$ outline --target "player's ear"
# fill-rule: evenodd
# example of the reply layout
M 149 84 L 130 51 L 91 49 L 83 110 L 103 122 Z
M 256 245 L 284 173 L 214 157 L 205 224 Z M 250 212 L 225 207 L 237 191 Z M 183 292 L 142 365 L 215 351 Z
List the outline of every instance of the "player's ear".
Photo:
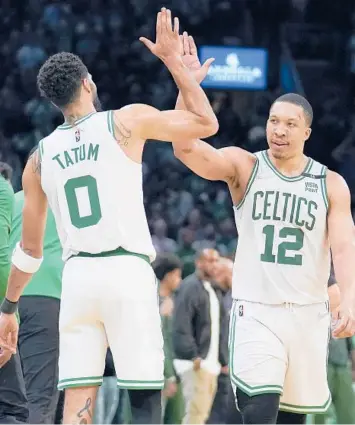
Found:
M 307 128 L 305 132 L 306 133 L 305 136 L 305 140 L 306 142 L 309 138 L 311 134 L 312 130 L 311 128 Z
M 91 93 L 92 89 L 91 83 L 90 82 L 88 78 L 86 78 L 82 80 L 82 84 L 83 88 L 87 93 Z

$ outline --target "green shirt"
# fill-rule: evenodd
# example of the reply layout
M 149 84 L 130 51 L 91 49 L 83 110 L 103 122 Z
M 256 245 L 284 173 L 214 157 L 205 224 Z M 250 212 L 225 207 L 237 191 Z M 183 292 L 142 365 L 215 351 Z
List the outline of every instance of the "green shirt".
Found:
M 7 181 L 0 175 L 0 300 L 5 297 L 7 285 L 11 264 L 9 257 L 10 253 L 9 238 L 13 213 L 14 197 L 14 192 L 10 183 Z
M 45 231 L 43 255 L 43 261 L 38 271 L 33 276 L 31 280 L 23 292 L 23 296 L 45 296 L 60 299 L 61 293 L 61 286 L 62 272 L 64 264 L 62 258 L 62 249 L 56 228 L 55 220 L 52 211 L 48 209 L 47 221 Z M 12 228 L 10 236 L 10 241 L 11 253 L 17 242 L 20 241 L 22 232 L 22 212 L 24 201 L 24 196 L 23 191 L 15 193 L 15 201 Z
M 330 338 L 328 359 L 329 363 L 335 366 L 341 366 L 346 367 L 349 365 L 351 352 L 354 348 L 353 342 L 351 338 L 346 338 L 338 339 Z
M 195 263 L 196 251 L 191 247 L 182 247 L 177 253 L 178 257 L 180 258 L 183 263 L 182 278 L 184 278 L 188 276 L 193 273 L 194 273 L 195 269 Z
M 161 316 L 161 321 L 162 331 L 164 343 L 164 378 L 167 379 L 175 377 L 175 372 L 173 364 L 173 359 L 172 336 L 172 328 L 171 330 L 172 322 L 172 318 L 169 316 Z M 159 296 L 159 305 L 161 305 L 167 297 L 163 297 Z

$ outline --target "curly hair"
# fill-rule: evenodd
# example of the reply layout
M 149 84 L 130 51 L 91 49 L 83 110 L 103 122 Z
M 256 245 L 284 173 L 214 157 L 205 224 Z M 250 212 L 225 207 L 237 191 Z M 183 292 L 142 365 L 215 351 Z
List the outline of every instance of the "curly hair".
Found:
M 166 274 L 176 269 L 182 269 L 182 264 L 179 258 L 173 254 L 160 254 L 153 263 L 152 266 L 157 278 L 162 281 L 165 278 Z
M 308 101 L 307 99 L 300 95 L 295 93 L 287 93 L 277 98 L 273 103 L 280 102 L 284 102 L 293 104 L 298 106 L 302 108 L 304 113 L 305 118 L 308 125 L 311 126 L 313 119 L 313 111 L 312 107 Z
M 87 77 L 88 73 L 88 69 L 87 68 L 79 57 L 71 53 L 66 52 L 62 52 L 50 56 L 45 62 L 40 69 L 37 78 L 37 85 L 41 95 L 45 97 L 52 102 L 59 108 L 64 108 L 74 101 L 80 88 L 82 79 Z

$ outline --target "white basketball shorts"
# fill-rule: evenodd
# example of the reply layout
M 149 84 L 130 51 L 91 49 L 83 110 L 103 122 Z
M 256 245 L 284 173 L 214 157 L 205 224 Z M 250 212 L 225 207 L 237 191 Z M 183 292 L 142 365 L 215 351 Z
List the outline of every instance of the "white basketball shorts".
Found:
M 151 265 L 143 259 L 133 255 L 120 255 L 116 256 L 86 258 L 75 257 L 68 260 L 63 271 L 62 293 L 59 326 L 60 334 L 59 381 L 58 388 L 93 386 L 102 384 L 106 353 L 109 345 L 112 352 L 119 387 L 130 389 L 161 389 L 164 384 L 164 361 L 163 340 L 159 310 L 157 282 Z
M 324 303 L 302 306 L 292 304 L 270 305 L 234 300 L 231 315 L 229 341 L 230 363 L 230 371 L 231 379 L 234 389 L 237 387 L 250 396 L 266 393 L 277 393 L 281 394 L 280 405 L 280 410 L 298 413 L 321 413 L 327 410 L 331 402 L 327 379 L 327 367 L 328 347 L 330 331 L 330 316 L 328 303 Z

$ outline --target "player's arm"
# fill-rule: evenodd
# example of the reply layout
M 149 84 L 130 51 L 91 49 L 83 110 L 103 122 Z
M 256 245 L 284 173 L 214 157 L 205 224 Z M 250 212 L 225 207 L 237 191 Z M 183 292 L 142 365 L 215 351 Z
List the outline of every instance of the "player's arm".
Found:
M 330 310 L 331 312 L 335 311 L 338 307 L 340 303 L 341 296 L 339 287 L 337 283 L 334 284 L 328 287 L 328 294 L 329 298 Z
M 218 149 L 201 140 L 196 139 L 189 142 L 173 143 L 174 153 L 177 158 L 185 164 L 188 168 L 201 177 L 210 180 L 220 180 L 231 184 L 237 187 L 239 176 L 246 164 L 255 162 L 255 156 L 244 150 L 236 147 L 230 147 Z M 182 59 L 193 72 L 194 78 L 199 85 L 207 74 L 211 59 L 201 66 L 197 53 L 197 49 L 193 38 L 185 32 L 181 38 L 183 51 Z M 180 90 L 175 107 L 175 111 L 185 111 L 187 107 L 184 96 Z
M 354 325 L 353 320 L 353 312 L 355 305 L 355 231 L 354 224 L 351 212 L 351 200 L 349 188 L 343 178 L 336 173 L 329 171 L 327 177 L 327 184 L 329 200 L 329 205 L 328 218 L 327 222 L 333 262 L 335 272 L 335 276 L 340 288 L 341 298 L 340 312 L 345 318 L 335 331 L 333 336 L 340 336 L 345 333 L 352 334 Z
M 248 152 L 238 147 L 229 147 L 218 149 L 199 139 L 195 139 L 186 147 L 182 144 L 173 144 L 174 152 L 175 156 L 196 174 L 203 178 L 214 181 L 215 180 L 224 181 L 237 187 L 242 167 L 255 161 L 255 156 Z
M 114 112 L 114 128 L 115 136 L 118 141 L 122 139 L 139 139 L 144 141 L 148 139 L 169 142 L 175 142 L 187 146 L 189 140 L 201 137 L 208 137 L 214 134 L 218 131 L 218 121 L 189 111 L 177 111 L 175 110 L 161 111 L 151 106 L 143 104 L 132 104 Z
M 25 287 L 28 283 L 33 275 L 38 269 L 41 263 L 43 248 L 43 242 L 47 213 L 47 200 L 40 183 L 40 160 L 38 151 L 35 151 L 33 155 L 29 158 L 23 173 L 22 182 L 24 193 L 23 223 L 21 243 L 15 247 L 12 259 L 12 265 L 7 288 L 6 299 L 11 302 L 16 303 L 19 299 Z
M 255 156 L 241 148 L 235 147 L 228 147 L 220 149 L 215 148 L 201 139 L 196 139 L 186 142 L 187 146 L 182 143 L 173 143 L 173 147 L 175 156 L 196 174 L 203 178 L 210 180 L 217 180 L 224 181 L 234 186 L 238 185 L 239 176 L 245 166 L 255 162 Z M 176 105 L 176 110 L 184 110 L 186 106 L 180 93 Z
M 212 136 L 218 131 L 218 121 L 205 93 L 190 71 L 182 61 L 181 53 L 181 45 L 179 35 L 179 21 L 176 17 L 173 24 L 170 10 L 163 7 L 157 16 L 156 29 L 156 39 L 155 43 L 143 37 L 139 38 L 153 54 L 161 59 L 171 74 L 181 94 L 186 106 L 186 111 L 161 111 L 145 105 L 135 105 L 133 118 L 134 130 L 138 137 L 145 140 L 150 139 L 179 142 L 179 141 Z

